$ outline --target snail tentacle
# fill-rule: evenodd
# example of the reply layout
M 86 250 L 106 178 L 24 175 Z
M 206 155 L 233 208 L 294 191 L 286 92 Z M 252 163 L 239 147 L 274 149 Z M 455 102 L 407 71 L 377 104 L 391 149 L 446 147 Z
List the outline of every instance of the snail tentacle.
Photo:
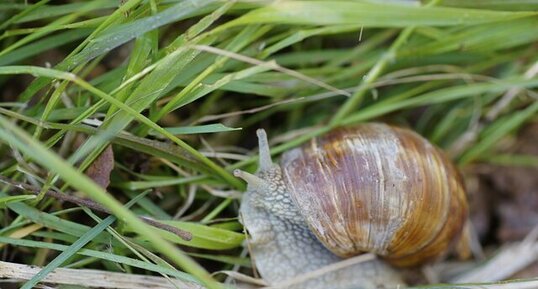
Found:
M 237 169 L 233 171 L 234 176 L 238 177 L 244 180 L 247 184 L 249 188 L 250 189 L 261 192 L 262 191 L 263 191 L 270 186 L 269 182 L 257 176 L 242 170 Z
M 267 171 L 271 169 L 274 165 L 272 161 L 269 144 L 268 142 L 267 135 L 264 129 L 258 129 L 256 132 L 258 138 L 259 152 L 259 164 L 258 171 L 261 172 Z

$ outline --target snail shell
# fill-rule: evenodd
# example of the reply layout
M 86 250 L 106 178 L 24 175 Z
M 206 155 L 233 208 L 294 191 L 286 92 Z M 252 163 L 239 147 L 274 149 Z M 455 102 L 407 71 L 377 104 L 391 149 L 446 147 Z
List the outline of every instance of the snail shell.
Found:
M 383 257 L 396 266 L 410 266 L 432 260 L 442 255 L 461 232 L 468 212 L 463 182 L 456 169 L 443 153 L 419 135 L 409 130 L 376 123 L 371 123 L 336 130 L 301 147 L 287 152 L 283 155 L 281 166 L 287 187 L 312 231 L 327 248 L 337 255 L 345 257 L 371 251 Z

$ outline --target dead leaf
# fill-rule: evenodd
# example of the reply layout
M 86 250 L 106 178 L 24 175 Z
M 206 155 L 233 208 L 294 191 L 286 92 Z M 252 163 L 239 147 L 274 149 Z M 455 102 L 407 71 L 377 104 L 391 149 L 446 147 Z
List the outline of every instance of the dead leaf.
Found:
M 94 161 L 87 169 L 85 173 L 91 179 L 102 187 L 106 189 L 110 183 L 110 175 L 112 170 L 114 166 L 114 156 L 111 144 L 94 160 Z

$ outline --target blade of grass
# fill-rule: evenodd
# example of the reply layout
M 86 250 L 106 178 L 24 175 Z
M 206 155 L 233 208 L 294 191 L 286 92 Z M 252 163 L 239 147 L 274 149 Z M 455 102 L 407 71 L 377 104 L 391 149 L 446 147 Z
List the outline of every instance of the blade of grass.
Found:
M 221 132 L 225 132 L 241 130 L 241 128 L 236 128 L 228 127 L 220 123 L 215 124 L 211 124 L 194 126 L 176 127 L 165 127 L 164 129 L 171 133 L 175 135 L 194 134 L 216 133 Z
M 17 21 L 31 13 L 49 2 L 51 0 L 42 0 L 30 6 L 13 16 L 9 19 L 0 24 L 0 31 L 5 29 L 10 25 L 13 23 L 17 22 Z
M 217 228 L 202 224 L 169 220 L 161 220 L 160 222 L 176 227 L 183 230 L 187 230 L 193 234 L 192 244 L 192 247 L 201 248 L 209 250 L 225 250 L 239 247 L 244 240 L 245 237 L 243 233 L 239 233 L 224 229 Z M 188 243 L 174 235 L 163 231 L 159 233 L 163 238 L 178 244 L 188 244 Z M 132 227 L 127 227 L 126 231 L 134 231 Z
M 420 43 L 404 48 L 398 53 L 398 57 L 424 55 L 433 55 L 445 53 L 451 51 L 460 51 L 463 49 L 470 52 L 475 51 L 489 53 L 495 50 L 505 49 L 529 43 L 535 42 L 538 37 L 533 31 L 533 28 L 538 26 L 538 20 L 534 18 L 524 18 L 511 21 L 474 26 L 468 28 L 458 32 L 449 34 L 442 38 L 435 41 L 430 41 L 426 43 Z
M 214 72 L 219 68 L 223 66 L 228 59 L 229 58 L 220 56 L 208 67 L 193 80 L 182 90 L 177 94 L 163 107 L 154 115 L 149 118 L 154 121 L 158 121 L 165 115 L 176 108 L 178 103 L 190 93 L 209 75 Z M 263 28 L 256 26 L 245 29 L 235 37 L 228 45 L 226 49 L 233 51 L 237 51 L 243 48 L 262 35 L 268 30 L 267 27 Z M 195 50 L 199 53 L 201 51 Z
M 28 200 L 32 200 L 36 198 L 36 196 L 34 195 L 20 195 L 18 196 L 14 196 L 0 197 L 0 208 L 6 208 L 6 205 L 12 203 L 23 202 Z
M 212 92 L 225 87 L 231 85 L 239 80 L 273 69 L 268 66 L 254 66 L 232 73 L 226 74 L 217 80 L 213 83 L 199 86 L 192 91 L 192 93 L 188 94 L 183 97 L 177 99 L 177 103 L 175 105 L 172 109 L 174 110 L 193 102 L 207 95 Z M 243 86 L 242 89 L 246 89 Z
M 388 64 L 395 58 L 398 51 L 407 41 L 412 34 L 416 26 L 412 24 L 412 26 L 407 27 L 400 33 L 395 41 L 391 45 L 387 52 L 384 53 L 366 75 L 363 79 L 358 88 L 348 100 L 341 107 L 330 121 L 330 124 L 334 126 L 340 125 L 343 119 L 362 102 L 364 95 L 368 90 L 368 86 L 378 79 L 381 74 Z M 433 0 L 423 7 L 418 8 L 423 10 L 427 9 L 440 1 Z
M 538 168 L 538 157 L 535 155 L 508 154 L 497 154 L 495 155 L 489 156 L 486 158 L 480 159 L 480 161 L 492 163 L 493 164 L 509 166 L 520 167 Z
M 119 182 L 112 185 L 115 187 L 131 190 L 136 190 L 156 188 L 167 186 L 179 185 L 180 184 L 191 183 L 204 180 L 208 177 L 200 176 L 193 177 L 185 178 L 180 178 L 174 177 L 169 179 L 149 181 L 137 181 Z
M 362 26 L 360 25 L 331 26 L 306 30 L 301 30 L 270 46 L 263 50 L 259 57 L 263 59 L 271 55 L 280 50 L 302 41 L 307 38 L 314 36 L 321 35 L 336 34 L 343 33 L 360 30 Z
M 204 254 L 196 253 L 189 253 L 190 256 L 203 259 L 215 261 L 227 264 L 235 265 L 239 265 L 246 268 L 250 268 L 252 265 L 251 261 L 247 258 L 239 257 L 224 255 Z
M 415 107 L 422 105 L 435 104 L 450 101 L 483 93 L 499 93 L 504 91 L 513 87 L 523 87 L 530 88 L 538 86 L 538 79 L 529 80 L 521 79 L 501 80 L 497 80 L 493 83 L 480 83 L 449 87 L 429 92 L 413 98 L 395 102 L 388 101 L 386 102 L 379 102 L 360 111 L 348 117 L 342 121 L 343 125 L 367 120 L 385 114 L 406 108 Z
M 95 7 L 101 5 L 104 0 L 98 0 L 87 3 L 77 11 L 72 14 L 62 17 L 54 21 L 48 25 L 21 39 L 0 51 L 0 56 L 5 55 L 11 51 L 28 43 L 34 40 L 44 36 L 56 30 L 55 28 L 57 27 L 73 21 L 79 17 L 82 14 Z
M 39 67 L 23 66 L 6 66 L 4 67 L 0 67 L 0 74 L 13 74 L 28 73 L 41 76 L 68 80 L 73 82 L 85 89 L 106 100 L 112 104 L 119 107 L 124 112 L 128 115 L 133 117 L 145 124 L 156 131 L 167 137 L 198 159 L 230 184 L 237 188 L 241 188 L 245 185 L 227 171 L 213 162 L 202 154 L 178 138 L 171 134 L 155 123 L 139 113 L 130 106 L 120 102 L 111 96 L 95 88 L 85 81 L 77 77 L 71 73 Z M 107 133 L 112 135 L 112 132 L 121 130 L 121 128 L 127 124 L 122 122 L 113 126 L 113 130 L 108 130 Z M 119 125 L 121 127 L 115 127 Z
M 331 125 L 337 126 L 341 124 L 343 118 L 344 118 L 359 105 L 368 89 L 368 86 L 374 82 L 381 74 L 390 61 L 394 59 L 396 52 L 402 47 L 413 32 L 414 26 L 406 28 L 402 31 L 386 53 L 382 55 L 382 56 L 370 70 L 363 79 L 359 87 L 343 105 L 330 121 Z
M 71 58 L 67 61 L 65 66 L 68 71 L 77 65 L 86 62 L 123 44 L 150 31 L 170 23 L 184 19 L 196 14 L 200 10 L 208 5 L 218 0 L 200 0 L 195 3 L 190 1 L 182 1 L 163 11 L 151 16 L 118 26 L 108 30 L 92 40 L 82 51 Z
M 79 3 L 71 3 L 56 5 L 47 5 L 38 9 L 33 11 L 21 19 L 15 23 L 22 23 L 39 20 L 47 18 L 57 17 L 68 14 L 73 13 L 85 8 L 85 2 L 81 2 Z M 101 5 L 93 7 L 87 12 L 90 12 L 105 9 L 118 8 L 118 3 L 114 1 L 101 1 Z
M 445 0 L 442 2 L 443 6 L 465 7 L 479 9 L 487 9 L 509 11 L 534 11 L 538 10 L 538 2 L 531 0 L 513 0 L 509 1 L 499 0 L 477 0 L 473 1 L 461 0 Z
M 60 266 L 73 255 L 88 243 L 109 226 L 116 221 L 116 216 L 108 216 L 108 217 L 91 229 L 82 235 L 77 241 L 73 243 L 65 250 L 57 256 L 44 267 L 35 275 L 22 286 L 21 289 L 30 289 L 37 285 L 41 281 L 49 274 L 54 270 Z M 139 195 L 125 204 L 125 208 L 128 208 L 135 204 L 138 200 L 144 196 L 147 192 Z
M 86 249 L 81 249 L 75 254 L 97 258 L 138 268 L 154 272 L 166 274 L 183 280 L 200 284 L 198 280 L 194 278 L 190 275 L 180 271 L 145 262 L 131 258 L 102 251 Z M 24 240 L 0 236 L 0 243 L 13 244 L 11 245 L 38 248 L 44 248 L 59 251 L 65 251 L 69 246 L 38 241 L 28 240 Z
M 122 220 L 131 226 L 137 229 L 137 233 L 147 238 L 155 247 L 159 251 L 171 259 L 175 263 L 198 278 L 210 289 L 216 289 L 220 287 L 207 272 L 204 268 L 185 255 L 175 247 L 155 233 L 155 229 L 150 227 L 136 217 L 133 213 L 126 209 L 116 200 L 86 176 L 77 171 L 70 165 L 55 154 L 46 149 L 43 145 L 37 142 L 20 129 L 16 127 L 2 117 L 0 117 L 0 124 L 3 128 L 0 132 L 0 138 L 21 150 L 30 156 L 42 165 L 55 172 L 74 187 L 84 192 L 94 200 L 101 203 Z
M 150 55 L 152 52 L 154 45 L 154 38 L 151 33 L 147 33 L 136 39 L 131 55 L 129 63 L 126 70 L 124 74 L 122 72 L 122 83 L 128 80 L 139 73 L 145 68 L 148 63 L 151 63 Z M 116 98 L 123 103 L 127 99 L 132 91 L 132 86 L 135 84 L 132 81 L 131 84 L 117 90 Z M 113 106 L 110 106 L 106 116 L 110 116 L 117 111 L 117 107 Z
M 508 12 L 442 7 L 421 7 L 396 3 L 329 1 L 279 1 L 267 6 L 254 10 L 227 24 L 222 29 L 227 29 L 233 26 L 260 23 L 272 23 L 296 25 L 311 25 L 315 26 L 326 25 L 340 25 L 357 24 L 366 27 L 391 27 L 471 25 L 512 19 L 537 15 L 538 12 Z
M 164 158 L 173 162 L 204 172 L 204 169 L 201 164 L 188 155 L 188 153 L 180 148 L 174 145 L 160 141 L 137 137 L 126 133 L 121 133 L 111 139 L 113 143 L 160 158 Z M 45 129 L 56 129 L 74 131 L 92 135 L 98 133 L 98 129 L 84 125 L 75 125 L 59 123 L 43 122 L 34 119 L 15 112 L 0 108 L 0 113 L 44 128 Z M 51 141 L 44 144 L 48 147 L 52 146 Z
M 87 29 L 77 29 L 74 30 L 63 32 L 56 35 L 50 36 L 38 41 L 33 42 L 32 44 L 28 44 L 18 49 L 12 51 L 4 55 L 0 56 L 0 65 L 6 65 L 18 62 L 22 60 L 38 54 L 50 49 L 55 48 L 60 46 L 77 40 L 86 36 L 91 32 Z
M 108 28 L 111 24 L 117 22 L 124 17 L 125 13 L 137 6 L 142 0 L 129 0 L 121 4 L 112 14 L 108 16 L 106 20 L 101 23 L 94 31 L 65 58 L 57 65 L 55 67 L 60 70 L 65 70 L 70 63 L 70 59 L 78 53 L 93 39 Z M 26 101 L 30 99 L 33 96 L 41 89 L 48 84 L 50 80 L 48 80 L 45 78 L 38 78 L 31 83 L 23 92 L 20 97 L 21 100 Z
M 90 227 L 74 222 L 68 220 L 62 219 L 54 215 L 42 212 L 34 208 L 22 203 L 9 203 L 8 207 L 19 215 L 45 227 L 63 232 L 72 236 L 80 237 L 82 235 L 90 229 Z M 97 236 L 93 241 L 104 243 L 106 243 L 108 239 L 104 233 L 103 235 Z
M 151 261 L 158 265 L 162 265 L 171 269 L 174 269 L 174 267 L 156 255 L 152 253 L 143 247 L 131 241 L 127 238 L 122 236 L 122 235 L 112 228 L 108 226 L 107 231 L 108 232 L 128 249 L 132 252 L 139 258 L 147 263 L 151 263 Z M 102 222 L 102 219 L 101 219 L 89 210 L 85 210 L 88 215 L 97 222 Z M 167 275 L 163 273 L 159 273 L 171 283 L 173 283 L 172 279 Z M 146 258 L 146 256 L 150 256 L 150 259 Z
M 535 102 L 524 109 L 513 113 L 496 121 L 487 128 L 483 130 L 481 140 L 471 148 L 463 154 L 459 160 L 459 163 L 463 165 L 468 163 L 478 158 L 497 143 L 500 139 L 520 126 L 527 120 L 537 114 L 538 110 L 538 102 Z

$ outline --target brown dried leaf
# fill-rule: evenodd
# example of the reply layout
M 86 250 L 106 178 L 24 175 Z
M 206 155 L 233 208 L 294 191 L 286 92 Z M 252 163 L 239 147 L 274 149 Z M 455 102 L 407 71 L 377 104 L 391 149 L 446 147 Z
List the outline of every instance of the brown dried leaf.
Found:
M 114 166 L 114 156 L 111 144 L 94 160 L 94 161 L 86 170 L 85 174 L 102 187 L 106 189 L 110 183 L 110 174 Z

